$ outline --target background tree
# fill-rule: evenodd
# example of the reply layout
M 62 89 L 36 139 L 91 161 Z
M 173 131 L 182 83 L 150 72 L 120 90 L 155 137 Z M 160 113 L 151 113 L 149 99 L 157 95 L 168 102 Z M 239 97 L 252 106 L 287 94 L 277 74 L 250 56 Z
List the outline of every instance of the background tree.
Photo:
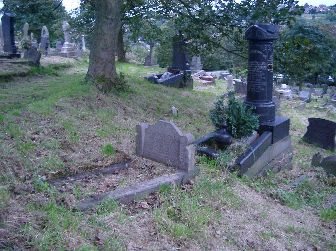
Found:
M 6 10 L 16 15 L 16 31 L 22 31 L 24 23 L 29 22 L 29 31 L 34 33 L 35 37 L 39 40 L 40 38 L 42 26 L 47 26 L 49 33 L 51 41 L 55 41 L 58 38 L 63 38 L 62 25 L 62 21 L 69 19 L 69 15 L 67 13 L 65 9 L 62 5 L 60 0 L 24 0 L 26 1 L 18 0 L 3 0 L 4 5 L 3 10 Z
M 317 25 L 309 24 L 303 20 L 299 21 L 294 26 L 285 28 L 282 32 L 275 51 L 275 69 L 279 72 L 286 74 L 295 82 L 302 84 L 302 82 L 307 81 L 317 84 L 319 75 L 324 76 L 334 75 L 336 70 L 336 39 L 327 30 L 323 30 Z
M 95 12 L 94 41 L 95 46 L 91 46 L 89 64 L 87 75 L 87 80 L 95 84 L 100 89 L 105 92 L 111 91 L 113 87 L 117 86 L 119 82 L 118 76 L 116 70 L 115 61 L 117 38 L 121 25 L 121 0 L 93 0 L 91 4 L 94 8 Z

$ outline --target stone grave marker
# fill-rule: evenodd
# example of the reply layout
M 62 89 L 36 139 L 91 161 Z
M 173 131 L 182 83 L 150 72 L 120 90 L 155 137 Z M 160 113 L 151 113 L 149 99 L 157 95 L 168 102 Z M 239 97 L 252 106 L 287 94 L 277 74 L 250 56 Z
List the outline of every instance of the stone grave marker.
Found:
M 14 28 L 15 22 L 15 17 L 13 14 L 9 13 L 4 13 L 1 19 L 4 44 L 3 49 L 5 53 L 7 53 L 12 56 L 18 57 L 21 55 L 17 53 L 17 48 L 15 44 L 15 32 Z
M 3 37 L 2 28 L 2 24 L 0 21 L 0 52 L 4 51 L 3 50 Z
M 332 121 L 319 118 L 308 118 L 309 124 L 307 128 L 307 131 L 303 138 L 305 141 L 311 144 L 315 144 L 325 149 L 334 150 L 335 150 L 335 145 L 336 127 L 336 123 Z
M 235 92 L 242 95 L 246 95 L 247 93 L 247 83 L 239 79 L 234 79 L 234 86 Z
M 62 48 L 63 44 L 62 46 L 62 41 L 58 40 L 56 42 L 56 52 L 60 53 L 62 49 Z
M 71 40 L 70 35 L 70 26 L 67 21 L 63 21 L 62 28 L 64 35 L 64 43 L 61 50 L 61 55 L 65 57 L 75 57 L 76 51 L 74 45 L 69 41 Z
M 41 53 L 35 47 L 31 47 L 26 51 L 24 53 L 24 58 L 28 60 L 30 65 L 36 66 L 40 66 Z
M 195 73 L 201 70 L 202 70 L 203 66 L 202 67 L 201 57 L 199 56 L 193 56 L 191 62 L 191 67 L 192 73 Z
M 174 123 L 161 120 L 154 125 L 150 125 L 143 123 L 137 126 L 136 150 L 136 154 L 143 157 L 178 168 L 189 173 L 194 171 L 195 167 L 195 147 L 191 144 L 193 140 L 193 134 L 183 134 L 179 128 Z
M 81 37 L 81 49 L 84 51 L 86 51 L 86 46 L 85 37 L 83 34 Z
M 46 26 L 43 26 L 42 29 L 41 33 L 41 37 L 40 50 L 44 52 L 46 56 L 48 53 L 48 52 L 50 45 L 49 34 L 48 30 Z
M 302 90 L 304 91 L 300 91 L 299 94 L 299 99 L 306 102 L 310 102 L 311 100 L 311 92 L 306 90 Z
M 227 84 L 227 89 L 228 91 L 232 90 L 234 86 L 233 83 L 233 76 L 232 75 L 228 75 L 226 76 Z

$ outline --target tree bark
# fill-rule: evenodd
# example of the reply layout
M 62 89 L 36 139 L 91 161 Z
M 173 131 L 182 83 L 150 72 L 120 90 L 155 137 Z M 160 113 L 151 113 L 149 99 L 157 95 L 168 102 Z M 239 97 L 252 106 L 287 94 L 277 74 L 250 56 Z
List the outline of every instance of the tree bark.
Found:
M 96 84 L 98 88 L 105 92 L 110 91 L 114 85 L 116 85 L 118 78 L 116 70 L 115 60 L 117 41 L 117 37 L 120 29 L 121 21 L 121 13 L 120 8 L 121 4 L 121 0 L 95 0 L 95 8 L 96 22 L 94 30 L 94 39 L 90 54 L 89 66 L 87 74 L 87 80 L 91 81 Z
M 126 62 L 126 52 L 124 43 L 123 34 L 123 30 L 121 27 L 118 33 L 117 48 L 117 53 L 118 61 L 121 62 Z

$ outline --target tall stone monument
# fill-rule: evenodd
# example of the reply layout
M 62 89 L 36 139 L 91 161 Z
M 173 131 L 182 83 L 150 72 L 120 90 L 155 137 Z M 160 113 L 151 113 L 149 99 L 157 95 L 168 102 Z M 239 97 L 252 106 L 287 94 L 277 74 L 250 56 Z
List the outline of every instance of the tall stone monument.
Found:
M 30 40 L 29 37 L 28 33 L 29 29 L 29 24 L 26 22 L 23 27 L 23 41 L 28 41 Z
M 81 43 L 82 51 L 86 51 L 86 46 L 85 37 L 83 34 L 81 37 Z
M 62 28 L 64 35 L 64 43 L 61 50 L 61 55 L 65 57 L 75 57 L 76 51 L 75 47 L 74 46 L 70 41 L 71 40 L 70 35 L 70 26 L 67 21 L 63 21 Z
M 278 37 L 278 26 L 270 24 L 258 24 L 250 27 L 245 33 L 245 37 L 249 42 L 248 76 L 247 83 L 247 93 L 245 103 L 248 107 L 252 109 L 259 118 L 259 127 L 258 132 L 260 137 L 252 143 L 247 151 L 239 158 L 237 162 L 240 168 L 240 173 L 252 176 L 261 175 L 268 170 L 278 171 L 280 169 L 287 167 L 291 165 L 291 140 L 289 135 L 290 119 L 275 115 L 275 104 L 272 99 L 273 87 L 273 43 Z
M 0 52 L 3 52 L 3 37 L 2 28 L 2 24 L 0 21 Z
M 4 47 L 4 52 L 8 54 L 11 57 L 20 57 L 20 53 L 17 53 L 17 48 L 15 45 L 14 27 L 15 21 L 15 17 L 13 14 L 9 13 L 4 13 L 1 19 L 2 25 L 2 29 L 4 44 L 3 49 Z
M 46 26 L 43 26 L 42 28 L 41 35 L 40 50 L 46 54 L 44 55 L 48 55 L 48 52 L 50 45 L 49 32 Z

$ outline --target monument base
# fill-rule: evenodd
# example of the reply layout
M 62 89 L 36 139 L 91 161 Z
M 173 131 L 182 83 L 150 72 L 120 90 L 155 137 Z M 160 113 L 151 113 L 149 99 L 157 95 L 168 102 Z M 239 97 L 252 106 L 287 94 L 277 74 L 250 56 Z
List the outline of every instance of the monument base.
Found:
M 76 50 L 73 44 L 69 43 L 70 42 L 65 42 L 62 48 L 61 47 L 61 51 L 60 55 L 63 57 L 76 57 Z
M 292 149 L 291 138 L 292 137 L 288 136 L 280 140 L 273 144 L 269 144 L 270 139 L 270 133 L 266 132 L 265 140 L 261 141 L 265 143 L 259 145 L 262 146 L 268 145 L 265 150 L 263 146 L 260 152 L 259 151 L 259 156 L 255 156 L 251 151 L 246 153 L 241 156 L 237 162 L 238 167 L 239 175 L 245 175 L 250 177 L 263 176 L 269 171 L 279 172 L 281 170 L 291 168 L 292 164 Z
M 258 132 L 260 135 L 264 132 L 267 131 L 272 132 L 272 144 L 273 144 L 286 137 L 289 136 L 290 123 L 290 119 L 285 117 L 277 116 L 276 116 L 274 122 L 266 123 L 261 124 L 259 128 Z

